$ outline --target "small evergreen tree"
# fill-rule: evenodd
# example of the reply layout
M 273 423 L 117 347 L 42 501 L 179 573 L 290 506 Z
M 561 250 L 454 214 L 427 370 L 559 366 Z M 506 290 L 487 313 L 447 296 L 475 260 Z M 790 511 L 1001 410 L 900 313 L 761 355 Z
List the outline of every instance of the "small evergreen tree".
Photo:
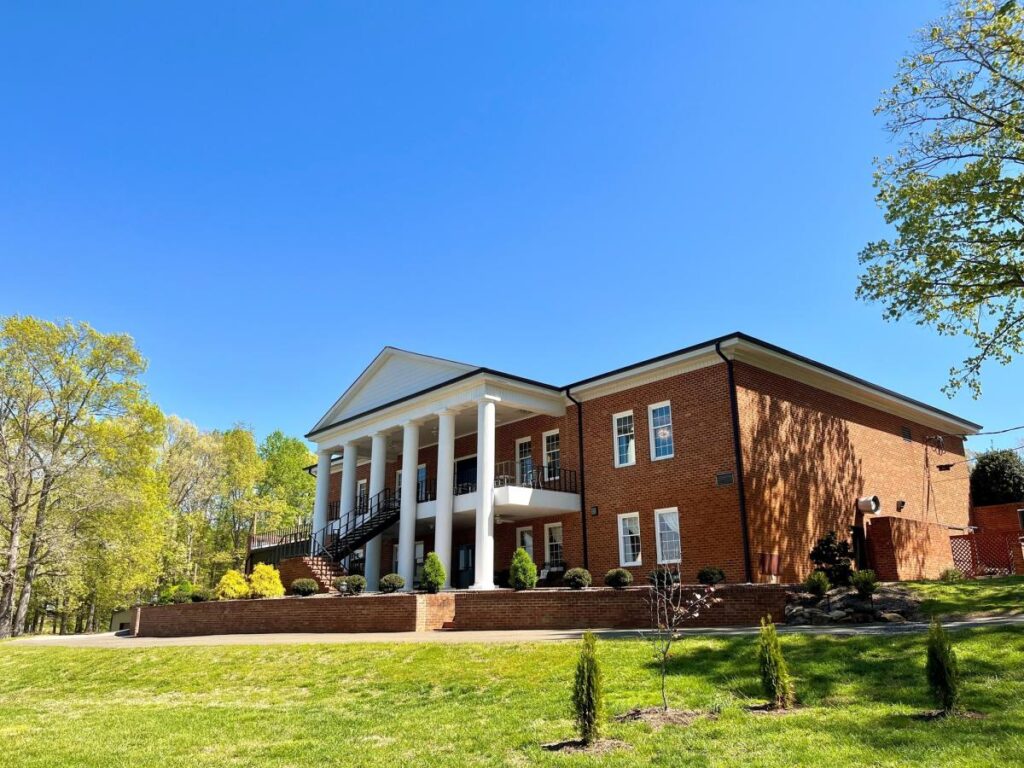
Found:
M 244 575 L 239 570 L 229 570 L 222 576 L 215 589 L 214 594 L 218 600 L 244 599 L 250 597 L 250 587 Z
M 978 455 L 970 476 L 971 499 L 975 505 L 983 505 L 1024 502 L 1024 461 L 1016 450 L 991 450 Z
M 793 683 L 783 656 L 774 624 L 769 616 L 761 619 L 761 627 L 759 637 L 759 663 L 762 687 L 771 707 L 784 709 L 792 706 L 795 696 Z
M 534 589 L 537 582 L 537 569 L 533 560 L 523 547 L 519 547 L 515 552 L 512 559 L 509 572 L 509 582 L 513 589 L 518 590 Z
M 278 571 L 271 564 L 259 563 L 254 567 L 249 579 L 251 597 L 257 598 L 265 598 L 280 597 L 284 595 L 285 591 Z
M 403 577 L 396 573 L 389 573 L 380 578 L 378 587 L 380 592 L 387 594 L 396 592 L 405 588 L 405 581 Z
M 838 586 L 849 586 L 852 573 L 852 561 L 854 553 L 850 542 L 845 540 L 839 541 L 836 531 L 830 531 L 826 536 L 820 539 L 810 553 L 810 559 L 815 565 L 815 569 L 825 573 L 832 584 Z
M 804 589 L 808 592 L 818 597 L 822 597 L 828 592 L 831 587 L 829 580 L 825 573 L 818 571 L 813 571 L 806 579 L 804 585 Z
M 576 669 L 573 696 L 573 708 L 580 737 L 583 743 L 589 745 L 599 738 L 603 723 L 604 709 L 602 675 L 599 663 L 596 657 L 596 640 L 592 632 L 584 632 Z
M 430 552 L 425 559 L 423 573 L 423 584 L 428 593 L 437 593 L 444 584 L 447 576 L 445 569 L 439 557 L 436 552 Z
M 937 618 L 933 618 L 929 631 L 927 650 L 926 672 L 930 688 L 937 704 L 945 714 L 953 714 L 960 709 L 960 673 L 958 661 L 947 634 Z
M 314 579 L 308 578 L 300 578 L 294 580 L 291 585 L 290 590 L 292 594 L 302 597 L 307 597 L 318 593 L 320 590 L 319 584 Z
M 861 597 L 866 598 L 871 598 L 876 591 L 878 584 L 877 577 L 874 571 L 869 569 L 856 571 L 852 576 L 851 583 Z
M 366 580 L 364 576 L 357 574 L 347 576 L 346 581 L 346 588 L 349 593 L 355 595 L 361 594 L 366 589 Z

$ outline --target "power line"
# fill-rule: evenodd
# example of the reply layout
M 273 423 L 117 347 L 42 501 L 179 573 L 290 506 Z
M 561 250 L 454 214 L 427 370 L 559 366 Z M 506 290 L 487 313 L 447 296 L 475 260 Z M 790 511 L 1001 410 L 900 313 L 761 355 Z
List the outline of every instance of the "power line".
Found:
M 1024 429 L 1024 425 L 1004 429 L 991 431 L 979 432 L 972 435 L 964 435 L 964 437 L 971 437 L 989 435 L 997 435 L 1019 430 Z
M 976 461 L 979 457 L 975 456 L 970 458 L 964 459 L 960 461 L 949 463 L 936 465 L 937 470 L 943 472 L 948 471 L 955 465 Z M 1024 445 L 1013 448 L 1005 449 L 1011 451 L 1017 451 L 1024 450 Z

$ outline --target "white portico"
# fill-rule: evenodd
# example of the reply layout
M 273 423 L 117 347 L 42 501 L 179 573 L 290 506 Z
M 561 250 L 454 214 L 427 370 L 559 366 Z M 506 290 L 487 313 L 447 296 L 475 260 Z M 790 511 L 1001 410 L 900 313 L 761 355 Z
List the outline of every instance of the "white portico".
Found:
M 397 563 L 407 589 L 413 589 L 417 538 L 432 529 L 434 548 L 450 579 L 453 572 L 452 534 L 455 525 L 475 527 L 472 589 L 494 589 L 495 513 L 511 519 L 579 511 L 579 496 L 557 468 L 543 467 L 543 472 L 495 470 L 495 436 L 497 427 L 538 415 L 558 417 L 565 415 L 566 398 L 559 388 L 486 369 L 386 347 L 306 437 L 318 445 L 317 480 L 313 524 L 313 552 L 349 552 L 337 542 L 349 531 L 362 531 L 362 538 L 352 533 L 350 544 L 375 534 L 361 545 L 368 590 L 377 590 L 380 575 L 382 529 L 386 523 L 392 531 L 397 518 Z M 331 473 L 340 472 L 340 498 L 332 521 L 328 500 Z M 475 434 L 475 456 L 456 457 L 456 440 L 466 443 Z M 437 448 L 435 477 L 429 478 L 420 457 Z M 369 484 L 356 481 L 358 469 L 369 463 Z M 388 463 L 398 466 L 397 477 L 388 477 Z

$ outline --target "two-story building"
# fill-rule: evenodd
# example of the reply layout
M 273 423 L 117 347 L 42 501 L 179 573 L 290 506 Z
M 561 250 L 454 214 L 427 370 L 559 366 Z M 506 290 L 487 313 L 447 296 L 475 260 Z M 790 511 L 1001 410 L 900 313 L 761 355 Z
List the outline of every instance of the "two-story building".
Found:
M 949 536 L 968 526 L 969 492 L 963 442 L 979 425 L 741 333 L 734 333 L 560 387 L 483 367 L 385 348 L 306 435 L 317 444 L 317 494 L 308 546 L 312 556 L 364 571 L 371 591 L 382 573 L 397 571 L 412 589 L 426 553 L 437 551 L 453 587 L 486 590 L 502 584 L 516 546 L 531 553 L 546 583 L 556 583 L 563 568 L 588 567 L 598 584 L 607 570 L 622 566 L 641 578 L 658 565 L 677 565 L 690 581 L 704 565 L 721 567 L 730 582 L 793 581 L 805 577 L 811 566 L 807 555 L 817 539 L 832 530 L 853 539 L 861 565 L 873 565 L 884 579 L 933 576 L 950 565 Z M 256 542 L 252 557 L 262 559 L 278 540 L 271 536 Z

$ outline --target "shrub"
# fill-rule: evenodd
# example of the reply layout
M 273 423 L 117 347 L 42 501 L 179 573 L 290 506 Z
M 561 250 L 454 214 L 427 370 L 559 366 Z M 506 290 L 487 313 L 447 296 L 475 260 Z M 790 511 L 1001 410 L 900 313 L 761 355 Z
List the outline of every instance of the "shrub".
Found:
M 519 591 L 535 588 L 537 581 L 537 569 L 533 560 L 524 548 L 519 547 L 513 555 L 509 571 L 509 584 L 515 590 Z
M 185 590 L 178 588 L 173 590 L 171 597 L 171 602 L 175 604 L 183 604 L 191 602 L 192 592 L 191 590 Z
M 396 573 L 390 573 L 381 577 L 379 583 L 379 590 L 383 593 L 393 593 L 404 588 L 405 582 L 403 577 Z
M 208 588 L 202 587 L 196 587 L 192 592 L 190 598 L 193 603 L 205 602 L 210 600 L 212 597 L 212 593 Z
M 429 594 L 437 593 L 443 586 L 447 576 L 445 569 L 439 557 L 436 552 L 430 552 L 427 556 L 424 562 L 423 575 L 422 579 L 424 587 Z
M 366 587 L 366 580 L 363 576 L 356 574 L 347 576 L 346 583 L 348 592 L 355 595 L 362 593 Z
M 961 570 L 957 568 L 949 568 L 942 571 L 940 575 L 940 580 L 944 582 L 956 582 L 964 580 L 965 576 Z
M 254 567 L 249 579 L 251 596 L 255 598 L 271 598 L 284 596 L 285 592 L 279 573 L 271 564 L 259 563 Z
M 221 578 L 216 587 L 214 593 L 218 600 L 244 599 L 249 597 L 250 593 L 250 587 L 243 574 L 237 570 L 228 570 Z
M 333 588 L 340 593 L 344 594 L 347 590 L 347 583 L 349 577 L 345 576 L 340 576 L 333 579 L 332 584 Z
M 588 570 L 581 568 L 573 568 L 564 573 L 563 580 L 564 584 L 574 590 L 580 590 L 591 586 L 592 582 L 592 577 Z
M 715 585 L 725 580 L 725 576 L 723 568 L 708 566 L 700 569 L 697 576 L 698 582 L 705 585 Z
M 828 577 L 823 571 L 814 571 L 805 579 L 804 587 L 806 591 L 818 597 L 824 596 L 828 592 L 831 587 Z
M 868 598 L 872 596 L 877 589 L 878 583 L 875 571 L 868 569 L 856 571 L 851 578 L 851 583 L 861 597 Z
M 293 580 L 290 589 L 291 594 L 299 596 L 310 596 L 318 593 L 320 589 L 316 581 L 310 578 L 301 578 Z
M 590 744 L 599 738 L 603 723 L 604 711 L 602 676 L 601 669 L 596 657 L 596 640 L 592 632 L 584 632 L 576 669 L 572 702 L 579 735 L 584 744 Z
M 810 559 L 816 565 L 816 570 L 824 572 L 833 585 L 842 586 L 849 586 L 852 573 L 853 548 L 847 540 L 840 541 L 835 531 L 831 531 L 824 537 L 820 539 L 810 553 Z
M 191 583 L 187 581 L 183 581 L 176 584 L 168 585 L 162 588 L 158 594 L 156 602 L 162 605 L 173 604 L 180 604 L 189 602 L 193 587 Z
M 794 702 L 794 686 L 782 653 L 775 627 L 769 616 L 761 619 L 759 638 L 759 664 L 762 688 L 771 708 L 789 708 Z
M 606 585 L 615 589 L 623 589 L 631 585 L 633 581 L 633 577 L 630 572 L 622 568 L 613 568 L 606 573 L 604 580 Z
M 958 660 L 944 629 L 937 619 L 933 618 L 929 631 L 927 650 L 926 672 L 929 685 L 937 705 L 947 714 L 955 713 L 960 708 L 960 674 Z
M 678 571 L 663 567 L 659 567 L 648 573 L 648 580 L 651 585 L 657 587 L 664 587 L 673 584 L 679 583 L 680 579 Z

